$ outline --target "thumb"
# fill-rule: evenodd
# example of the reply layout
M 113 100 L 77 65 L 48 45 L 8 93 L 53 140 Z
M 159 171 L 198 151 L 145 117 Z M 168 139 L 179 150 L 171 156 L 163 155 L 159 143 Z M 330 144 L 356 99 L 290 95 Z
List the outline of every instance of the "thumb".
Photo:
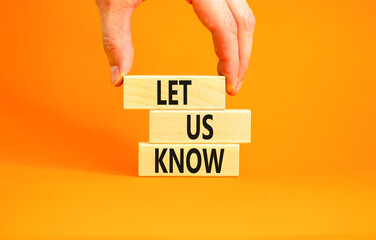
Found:
M 102 32 L 104 49 L 109 61 L 111 68 L 111 81 L 114 86 L 120 86 L 122 83 L 122 75 L 127 74 L 132 67 L 134 55 L 134 49 L 131 36 L 131 16 L 135 8 L 139 4 L 128 4 L 121 0 L 97 0 L 97 3 L 101 19 Z

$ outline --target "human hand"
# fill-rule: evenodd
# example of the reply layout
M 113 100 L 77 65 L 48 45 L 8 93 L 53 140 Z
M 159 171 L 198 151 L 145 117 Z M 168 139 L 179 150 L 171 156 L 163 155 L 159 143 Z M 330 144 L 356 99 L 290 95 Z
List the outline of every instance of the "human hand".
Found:
M 248 68 L 253 40 L 253 33 L 255 25 L 255 19 L 251 9 L 249 7 L 246 0 L 187 0 L 188 3 L 192 4 L 194 10 L 202 23 L 211 31 L 214 43 L 215 51 L 219 59 L 217 70 L 219 74 L 226 76 L 226 91 L 231 95 L 236 95 L 240 88 Z M 133 64 L 134 52 L 131 35 L 131 16 L 134 10 L 143 0 L 96 0 L 100 12 L 104 47 L 107 56 L 111 67 L 111 81 L 116 86 L 122 85 L 122 75 L 127 74 L 130 70 Z

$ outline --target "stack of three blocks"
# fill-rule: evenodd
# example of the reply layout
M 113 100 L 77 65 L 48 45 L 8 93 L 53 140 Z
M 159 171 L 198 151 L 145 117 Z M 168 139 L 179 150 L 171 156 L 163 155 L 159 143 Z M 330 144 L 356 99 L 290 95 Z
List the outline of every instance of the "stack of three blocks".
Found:
M 149 143 L 139 143 L 139 176 L 239 176 L 239 143 L 249 143 L 251 138 L 251 110 L 225 110 L 225 78 L 221 76 L 124 76 L 124 109 L 150 109 L 150 132 Z

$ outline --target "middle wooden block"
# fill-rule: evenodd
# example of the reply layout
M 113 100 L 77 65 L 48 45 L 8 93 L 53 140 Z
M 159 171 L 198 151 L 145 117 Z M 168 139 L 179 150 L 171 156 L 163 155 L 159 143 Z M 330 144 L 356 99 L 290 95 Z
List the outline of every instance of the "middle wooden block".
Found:
M 150 126 L 149 133 L 149 139 L 150 143 L 246 143 L 251 141 L 251 110 L 166 110 L 151 110 L 149 121 Z

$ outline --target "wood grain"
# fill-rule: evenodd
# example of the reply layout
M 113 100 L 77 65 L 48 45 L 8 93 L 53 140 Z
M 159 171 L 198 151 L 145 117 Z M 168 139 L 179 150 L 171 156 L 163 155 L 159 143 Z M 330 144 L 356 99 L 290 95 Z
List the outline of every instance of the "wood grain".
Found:
M 239 144 L 159 144 L 139 143 L 139 176 L 239 176 Z
M 225 78 L 222 76 L 142 76 L 133 76 L 129 75 L 124 77 L 124 108 L 127 109 L 225 109 Z M 172 96 L 173 101 L 177 101 L 177 105 L 173 105 L 169 100 L 170 90 L 170 84 L 177 80 L 177 85 L 172 85 L 171 89 L 177 92 Z M 166 105 L 158 104 L 158 81 L 160 81 L 160 99 L 166 101 Z M 187 102 L 184 104 L 184 92 L 186 92 Z M 191 85 L 185 85 L 186 81 L 190 81 Z
M 149 143 L 249 143 L 251 140 L 251 110 L 163 110 L 152 110 L 150 112 Z

